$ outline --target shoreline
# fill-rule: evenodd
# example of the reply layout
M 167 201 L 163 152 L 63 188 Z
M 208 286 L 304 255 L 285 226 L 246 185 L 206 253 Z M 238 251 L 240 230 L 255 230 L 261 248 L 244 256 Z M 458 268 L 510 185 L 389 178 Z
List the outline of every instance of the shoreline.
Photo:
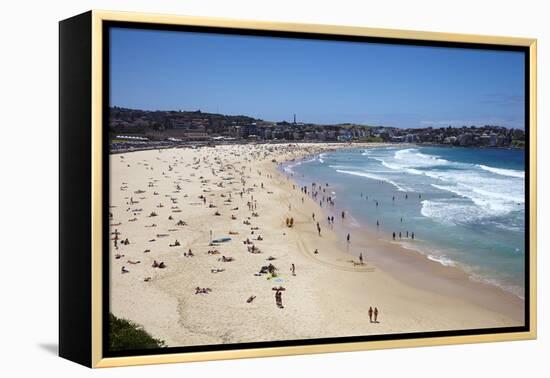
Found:
M 110 248 L 110 311 L 116 315 L 136 322 L 157 338 L 164 339 L 169 346 L 199 345 L 299 339 L 520 326 L 523 322 L 513 308 L 517 303 L 493 290 L 483 290 L 480 301 L 468 296 L 481 286 L 466 283 L 463 279 L 445 272 L 441 281 L 451 283 L 433 288 L 433 265 L 419 263 L 416 256 L 384 244 L 371 244 L 376 239 L 367 238 L 368 250 L 380 249 L 380 254 L 366 255 L 367 265 L 356 265 L 337 232 L 324 226 L 322 235 L 318 235 L 311 217 L 312 212 L 319 212 L 319 207 L 307 196 L 302 203 L 299 188 L 273 164 L 299 158 L 307 153 L 318 154 L 325 150 L 350 146 L 320 144 L 232 145 L 211 148 L 150 150 L 111 155 L 111 232 L 119 232 L 122 239 L 129 238 L 130 244 Z M 255 274 L 271 257 L 277 269 L 277 277 Z M 276 308 L 272 289 L 284 285 L 283 308 Z M 367 312 L 370 306 L 377 306 L 381 312 L 379 323 L 369 322 Z M 248 238 L 260 249 L 260 253 L 250 253 L 243 242 Z M 209 247 L 211 239 L 227 236 L 232 239 Z M 166 269 L 155 269 L 150 266 L 156 260 L 166 263 Z M 212 289 L 208 294 L 195 294 L 196 286 Z M 284 219 L 294 217 L 294 227 L 286 228 Z M 219 262 L 222 254 L 234 259 L 230 263 Z M 220 256 L 207 253 L 213 248 L 219 249 Z M 296 265 L 296 275 L 290 274 L 291 263 Z M 178 219 L 185 220 L 185 226 L 174 225 Z M 194 257 L 184 256 L 189 248 L 193 250 Z M 352 249 L 361 244 L 354 240 Z M 246 205 L 253 202 L 254 211 Z M 120 272 L 124 266 L 129 272 Z M 159 215 L 151 218 L 152 211 Z M 363 144 L 367 147 L 380 144 Z
M 395 266 L 380 254 L 380 250 L 394 249 L 399 251 L 400 255 L 393 256 L 398 260 L 403 260 L 412 253 L 416 254 L 415 259 L 409 261 L 420 265 L 418 268 L 426 272 L 437 273 L 443 277 L 447 275 L 451 277 L 461 277 L 462 281 L 466 281 L 475 285 L 479 285 L 484 289 L 495 289 L 502 292 L 506 295 L 511 295 L 518 298 L 523 302 L 525 301 L 524 297 L 507 289 L 497 282 L 491 282 L 490 278 L 476 276 L 468 271 L 466 266 L 460 263 L 453 261 L 453 265 L 447 265 L 436 258 L 430 258 L 430 254 L 420 248 L 410 248 L 404 245 L 406 242 L 412 242 L 408 239 L 398 240 L 390 240 L 381 236 L 379 230 L 373 228 L 373 226 L 360 221 L 355 217 L 353 217 L 353 210 L 348 212 L 352 217 L 354 224 L 343 226 L 339 223 L 335 224 L 340 236 L 341 245 L 347 249 L 349 249 L 344 237 L 347 232 L 353 230 L 360 231 L 366 235 L 359 233 L 360 241 L 353 250 L 360 250 L 360 246 L 367 247 L 368 250 L 374 250 L 374 261 L 380 261 L 385 271 L 394 271 L 396 277 L 402 277 L 407 276 L 406 272 L 393 269 Z M 330 211 L 326 205 L 322 209 L 317 206 L 324 214 L 323 220 L 328 215 L 333 216 L 338 220 L 342 211 L 346 211 L 347 215 L 348 210 L 338 205 Z M 329 150 L 310 155 L 306 155 L 299 161 L 304 162 L 318 158 L 325 152 L 334 152 L 334 150 Z M 289 161 L 280 163 L 277 169 L 278 172 L 284 175 L 288 174 L 285 167 Z M 360 146 L 350 148 L 371 148 L 384 147 L 384 145 L 379 146 Z M 431 264 L 435 264 L 440 269 L 427 269 Z M 413 143 L 404 143 L 404 147 L 414 146 L 418 146 Z M 292 168 L 302 163 L 292 164 Z M 409 280 L 408 284 L 414 284 L 413 280 Z M 376 239 L 375 243 L 366 241 Z M 294 174 L 292 170 L 290 174 L 292 178 Z M 423 285 L 424 289 L 429 286 Z M 427 241 L 428 246 L 431 243 Z
M 295 141 L 291 140 L 285 141 L 282 140 L 278 141 L 262 141 L 238 142 L 214 143 L 201 141 L 199 142 L 188 142 L 176 144 L 162 145 L 153 145 L 140 147 L 136 146 L 132 146 L 125 148 L 113 149 L 109 149 L 109 155 L 123 154 L 126 153 L 164 149 L 181 149 L 224 146 L 247 145 L 286 145 L 290 144 L 311 145 L 346 145 L 351 147 L 361 145 L 372 145 L 374 144 L 403 147 L 407 146 L 430 147 L 456 148 L 473 149 L 500 149 L 525 150 L 525 147 L 513 146 L 506 147 L 500 146 L 459 146 L 450 144 L 434 143 L 427 143 L 389 142 L 368 142 L 354 141 L 342 142 L 334 141 L 330 142 L 308 141 Z
M 467 266 L 459 262 L 453 261 L 453 265 L 449 265 L 437 259 L 437 256 L 431 256 L 428 252 L 418 248 L 407 247 L 404 244 L 408 242 L 413 243 L 410 239 L 394 240 L 385 239 L 379 236 L 380 232 L 372 226 L 359 221 L 356 217 L 353 217 L 353 209 L 349 213 L 357 226 L 352 228 L 367 233 L 369 238 L 378 239 L 379 242 L 398 249 L 404 254 L 409 254 L 409 250 L 413 252 L 427 264 L 435 263 L 451 270 L 457 270 L 471 281 L 476 283 L 503 291 L 504 293 L 513 295 L 523 301 L 525 300 L 524 296 L 506 289 L 505 285 L 497 282 L 492 282 L 492 279 L 488 277 L 477 276 L 467 270 Z M 332 149 L 326 151 L 304 156 L 299 160 L 298 164 L 293 164 L 290 171 L 291 178 L 295 174 L 291 169 L 300 164 L 320 157 L 320 155 L 326 152 L 336 152 Z M 322 208 L 318 207 L 323 213 L 325 219 L 328 214 L 338 219 L 342 210 L 348 212 L 348 210 L 338 205 L 336 205 L 333 211 L 328 211 L 326 206 Z M 385 147 L 384 146 L 392 147 L 395 145 L 390 143 L 386 144 L 383 143 L 379 146 L 350 146 L 336 149 L 338 150 Z M 279 163 L 278 172 L 284 175 L 287 175 L 285 168 L 290 161 Z M 350 230 L 339 226 L 341 233 L 341 241 L 345 246 L 343 234 Z M 403 143 L 403 148 L 417 147 L 421 145 L 412 143 Z

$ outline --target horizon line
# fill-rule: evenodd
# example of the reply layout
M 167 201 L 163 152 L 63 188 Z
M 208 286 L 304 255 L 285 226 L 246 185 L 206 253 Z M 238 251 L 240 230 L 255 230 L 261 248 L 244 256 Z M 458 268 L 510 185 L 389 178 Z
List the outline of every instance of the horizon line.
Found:
M 443 121 L 439 121 L 429 124 L 428 121 L 421 121 L 426 122 L 426 126 L 415 126 L 403 127 L 384 125 L 376 125 L 351 122 L 327 123 L 320 123 L 301 121 L 295 124 L 324 126 L 341 126 L 345 125 L 376 128 L 380 127 L 384 128 L 405 129 L 426 129 L 428 128 L 441 129 L 450 127 L 455 128 L 473 127 L 477 128 L 490 127 L 500 127 L 512 130 L 525 130 L 525 127 L 517 127 L 486 123 L 482 125 L 479 123 L 473 123 L 469 124 L 463 123 L 459 125 L 450 123 L 451 124 L 443 125 Z M 262 118 L 257 118 L 253 116 L 244 114 L 232 114 L 215 112 L 203 111 L 200 109 L 193 110 L 171 109 L 147 109 L 137 108 L 115 105 L 109 105 L 109 108 L 118 108 L 130 110 L 150 112 L 181 112 L 194 113 L 198 112 L 206 114 L 210 114 L 224 116 L 237 117 L 242 116 L 265 122 L 275 123 L 286 122 L 290 124 L 294 124 L 294 121 L 288 121 L 285 119 L 277 121 L 266 120 Z M 440 122 L 440 126 L 436 124 Z

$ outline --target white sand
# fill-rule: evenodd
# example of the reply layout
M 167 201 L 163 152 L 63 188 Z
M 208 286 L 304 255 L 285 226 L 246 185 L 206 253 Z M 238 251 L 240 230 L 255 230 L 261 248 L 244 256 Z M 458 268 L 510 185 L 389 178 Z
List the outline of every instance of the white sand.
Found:
M 129 238 L 130 244 L 110 249 L 111 279 L 111 312 L 140 324 L 155 337 L 162 339 L 170 346 L 229 343 L 480 328 L 522 325 L 523 321 L 522 300 L 493 287 L 470 281 L 465 274 L 402 251 L 399 247 L 381 240 L 369 239 L 369 250 L 376 250 L 364 266 L 354 265 L 345 243 L 324 223 L 319 237 L 311 213 L 323 220 L 323 214 L 316 203 L 300 192 L 287 177 L 277 171 L 273 158 L 279 162 L 335 147 L 325 144 L 309 145 L 250 145 L 218 146 L 214 148 L 153 150 L 111 155 L 111 231 L 119 230 L 121 239 Z M 270 280 L 267 275 L 255 276 L 262 266 L 269 264 L 268 256 L 276 257 L 272 262 L 278 269 L 278 277 Z M 275 305 L 274 286 L 286 287 L 282 295 L 284 309 Z M 367 313 L 369 306 L 380 309 L 379 323 L 370 323 Z M 210 229 L 214 238 L 231 237 L 231 241 L 209 248 Z M 243 241 L 249 237 L 262 253 L 250 254 Z M 253 196 L 259 216 L 253 217 L 247 205 Z M 196 286 L 212 289 L 209 294 L 195 294 Z M 153 260 L 166 263 L 166 269 L 152 268 Z M 294 228 L 286 228 L 286 217 L 294 217 Z M 221 255 L 233 257 L 233 262 L 219 262 Z M 208 249 L 219 249 L 220 255 L 207 255 Z M 290 269 L 292 262 L 296 267 L 296 276 L 292 276 Z M 183 257 L 190 248 L 195 257 Z M 226 269 L 218 273 L 210 273 L 213 268 Z M 180 219 L 186 222 L 187 226 L 176 226 Z M 251 303 L 245 301 L 252 295 L 257 296 Z M 206 205 L 199 198 L 202 194 L 207 198 Z M 181 246 L 170 247 L 177 239 Z M 122 265 L 130 272 L 121 274 Z M 156 212 L 158 216 L 149 218 L 150 212 Z M 264 241 L 253 240 L 260 234 Z M 251 227 L 260 228 L 251 235 Z M 250 191 L 240 196 L 242 188 Z M 125 255 L 116 260 L 116 253 Z M 130 198 L 139 203 L 129 204 Z M 132 265 L 128 260 L 141 262 Z

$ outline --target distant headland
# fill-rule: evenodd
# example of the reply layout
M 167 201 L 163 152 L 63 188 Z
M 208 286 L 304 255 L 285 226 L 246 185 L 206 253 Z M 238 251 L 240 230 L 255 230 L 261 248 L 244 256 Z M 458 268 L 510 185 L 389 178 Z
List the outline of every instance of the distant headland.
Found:
M 512 129 L 497 125 L 466 125 L 459 127 L 446 127 L 400 128 L 389 126 L 355 124 L 351 123 L 329 124 L 321 124 L 298 122 L 294 114 L 292 121 L 268 121 L 243 115 L 228 115 L 195 111 L 153 111 L 115 107 L 110 107 L 109 118 L 109 137 L 112 150 L 157 146 L 162 147 L 180 144 L 192 144 L 201 145 L 208 144 L 262 142 L 268 143 L 279 142 L 376 142 L 438 144 L 453 146 L 474 147 L 524 148 L 525 144 L 525 132 L 521 129 Z

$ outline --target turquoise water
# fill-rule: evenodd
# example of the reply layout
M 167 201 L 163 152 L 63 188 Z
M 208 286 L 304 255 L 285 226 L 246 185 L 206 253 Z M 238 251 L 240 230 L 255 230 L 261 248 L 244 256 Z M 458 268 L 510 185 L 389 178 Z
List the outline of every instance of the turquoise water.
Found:
M 378 220 L 380 236 L 392 240 L 392 233 L 396 231 L 396 242 L 446 266 L 455 266 L 466 270 L 474 280 L 480 280 L 497 285 L 523 298 L 525 277 L 525 171 L 524 150 L 429 147 L 383 147 L 370 149 L 356 148 L 339 150 L 285 164 L 281 168 L 302 185 L 329 183 L 332 196 L 336 198 L 336 208 L 346 210 L 360 224 L 376 228 Z

